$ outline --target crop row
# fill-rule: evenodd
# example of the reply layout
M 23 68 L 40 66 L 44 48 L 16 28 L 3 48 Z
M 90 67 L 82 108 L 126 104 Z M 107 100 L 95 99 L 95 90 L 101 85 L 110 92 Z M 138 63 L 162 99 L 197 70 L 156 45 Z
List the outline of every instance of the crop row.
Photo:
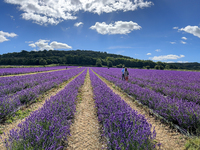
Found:
M 103 135 L 108 139 L 107 142 L 109 149 L 123 150 L 128 149 L 136 149 L 140 150 L 147 149 L 152 149 L 154 146 L 152 142 L 156 135 L 155 130 L 151 134 L 151 124 L 149 124 L 143 115 L 138 114 L 138 112 L 134 110 L 123 100 L 117 95 L 113 93 L 114 92 L 90 70 L 90 76 L 93 88 L 95 102 L 96 104 L 98 119 L 101 124 L 102 124 L 103 128 Z
M 54 72 L 51 73 L 51 76 L 46 76 L 45 79 L 47 81 L 43 82 L 38 82 L 41 83 L 33 87 L 27 88 L 17 92 L 13 95 L 11 95 L 4 97 L 0 97 L 0 119 L 4 118 L 19 109 L 20 107 L 21 106 L 35 100 L 35 99 L 48 90 L 54 87 L 59 85 L 61 83 L 68 80 L 69 79 L 84 70 L 84 68 L 80 68 L 76 69 L 73 69 L 60 71 Z M 44 80 L 43 78 L 39 78 L 40 80 Z
M 151 70 L 144 70 L 140 71 L 139 69 L 128 69 L 130 75 L 129 78 L 129 82 L 136 84 L 142 87 L 151 89 L 155 91 L 173 99 L 174 98 L 183 99 L 183 100 L 195 102 L 195 103 L 200 104 L 200 75 L 196 72 L 186 72 L 170 71 L 166 71 L 154 70 L 155 72 Z M 105 73 L 114 77 L 121 78 L 121 69 L 115 69 L 111 68 L 113 69 L 102 69 L 101 71 Z M 150 74 L 149 71 L 150 72 L 154 74 L 149 77 L 146 76 Z M 188 75 L 193 75 L 194 78 L 192 78 Z M 179 74 L 180 75 L 180 79 L 178 79 Z M 186 74 L 187 75 L 182 75 L 182 74 Z M 185 76 L 185 81 L 184 79 Z
M 86 69 L 84 72 L 72 81 L 61 91 L 54 96 L 47 100 L 46 101 L 42 108 L 32 113 L 25 121 L 18 125 L 18 129 L 12 129 L 9 134 L 9 138 L 5 140 L 6 144 L 6 148 L 9 150 L 21 149 L 38 150 L 58 150 L 63 148 L 62 141 L 67 141 L 67 138 L 70 134 L 70 126 L 72 122 L 76 108 L 75 100 L 77 96 L 78 90 L 83 83 L 84 83 L 84 79 L 86 74 Z
M 72 70 L 61 70 L 63 71 L 50 72 L 35 74 L 26 75 L 20 76 L 4 77 L 0 77 L 0 97 L 4 97 L 22 90 L 28 88 L 34 87 L 35 86 L 60 77 L 62 74 L 66 74 L 72 71 L 73 72 Z
M 101 69 L 95 68 L 93 69 L 100 75 L 109 81 L 113 82 L 116 86 L 118 86 L 130 95 L 141 102 L 142 104 L 146 105 L 154 111 L 169 121 L 173 122 L 173 123 L 178 125 L 186 130 L 190 131 L 196 134 L 200 132 L 200 105 L 198 105 L 194 102 L 187 102 L 187 101 L 175 98 L 165 97 L 161 94 L 147 88 L 143 88 L 138 85 L 123 81 L 121 79 L 108 75 L 101 71 Z
M 0 76 L 9 75 L 18 74 L 27 73 L 38 72 L 45 71 L 56 70 L 61 69 L 65 69 L 66 67 L 66 66 L 57 66 L 53 67 L 38 67 L 30 68 L 32 67 L 28 68 L 1 68 L 0 71 Z M 67 66 L 68 67 L 66 68 L 72 68 L 75 66 L 71 67 L 73 66 Z

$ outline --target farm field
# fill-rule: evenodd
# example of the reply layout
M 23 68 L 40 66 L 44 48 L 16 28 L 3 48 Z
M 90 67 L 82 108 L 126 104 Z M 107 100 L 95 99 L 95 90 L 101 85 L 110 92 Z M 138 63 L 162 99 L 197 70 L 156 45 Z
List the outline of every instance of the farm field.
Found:
M 2 136 L 2 141 L 0 145 L 0 149 L 69 149 L 103 149 L 134 149 L 173 149 L 185 149 L 186 140 L 190 138 L 185 135 L 194 135 L 199 136 L 200 130 L 200 105 L 199 100 L 200 89 L 199 85 L 200 81 L 200 74 L 196 72 L 162 71 L 155 70 L 129 69 L 129 81 L 121 81 L 121 69 L 115 68 L 82 67 L 82 68 L 73 67 L 68 70 L 53 71 L 40 74 L 39 73 L 21 76 L 4 77 L 0 77 L 0 120 L 1 118 L 0 129 L 1 133 L 5 132 Z M 17 115 L 19 111 L 23 111 L 32 107 L 32 105 L 35 105 L 30 114 L 23 118 L 19 118 L 13 122 L 7 122 Z M 149 112 L 149 109 L 159 115 L 172 124 L 178 126 L 180 130 L 175 129 L 170 127 L 170 124 L 163 121 Z M 39 103 L 38 99 L 42 94 L 44 101 L 37 106 L 35 104 Z M 61 88 L 51 94 L 51 90 Z M 43 94 L 48 93 L 48 95 Z
M 62 70 L 66 69 L 66 66 L 55 66 L 53 67 L 36 67 L 20 68 L 0 68 L 0 76 L 12 75 L 21 74 L 31 73 L 44 72 L 55 70 Z M 67 66 L 67 68 L 75 68 L 78 66 Z

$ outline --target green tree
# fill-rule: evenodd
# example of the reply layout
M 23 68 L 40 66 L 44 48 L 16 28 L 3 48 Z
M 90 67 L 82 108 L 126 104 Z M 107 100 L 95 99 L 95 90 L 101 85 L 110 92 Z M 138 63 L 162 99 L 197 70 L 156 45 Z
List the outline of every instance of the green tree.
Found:
M 107 61 L 107 67 L 112 67 L 113 65 L 114 64 L 110 61 Z
M 47 61 L 46 60 L 41 58 L 39 61 L 39 65 L 47 65 Z
M 96 61 L 96 66 L 98 67 L 102 67 L 102 62 L 100 58 L 99 57 Z

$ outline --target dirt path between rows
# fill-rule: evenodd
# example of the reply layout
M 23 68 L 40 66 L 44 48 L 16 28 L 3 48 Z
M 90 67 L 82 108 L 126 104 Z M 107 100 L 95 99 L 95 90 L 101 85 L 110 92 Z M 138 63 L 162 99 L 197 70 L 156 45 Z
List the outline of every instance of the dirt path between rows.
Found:
M 100 134 L 99 129 L 100 127 L 98 122 L 96 110 L 94 101 L 93 97 L 93 93 L 88 69 L 84 84 L 81 88 L 81 91 L 79 96 L 79 100 L 77 100 L 76 112 L 74 122 L 71 126 L 70 128 L 70 132 L 71 136 L 68 139 L 68 146 L 67 150 L 101 150 L 103 145 L 100 140 Z
M 0 76 L 1 77 L 6 77 L 19 76 L 29 75 L 41 73 L 45 73 L 49 72 L 58 71 L 72 69 L 70 68 L 66 69 L 62 69 L 52 70 L 47 71 L 35 72 L 26 73 L 22 74 L 24 73 L 20 74 L 16 74 L 8 75 Z
M 121 90 L 112 83 L 108 81 L 104 78 L 98 75 L 98 76 L 102 81 L 106 83 L 109 88 L 113 90 L 114 93 L 118 95 L 128 104 L 135 110 L 139 113 L 145 116 L 145 117 L 152 126 L 152 131 L 154 126 L 155 127 L 156 133 L 156 137 L 155 141 L 158 143 L 161 143 L 160 149 L 165 150 L 183 150 L 186 142 L 186 137 L 173 129 L 172 130 L 169 126 L 162 123 L 161 122 L 161 121 L 156 119 L 156 118 L 149 114 L 148 110 L 146 110 L 141 106 L 138 105 L 133 98 L 129 97 L 126 93 Z M 159 149 L 158 145 L 155 149 Z M 124 82 L 126 82 L 125 80 Z
M 84 69 L 82 72 L 66 81 L 62 83 L 56 88 L 54 88 L 48 91 L 44 94 L 42 95 L 37 99 L 41 100 L 37 102 L 30 105 L 31 106 L 25 107 L 24 107 L 22 111 L 26 111 L 28 109 L 32 112 L 33 112 L 39 109 L 44 105 L 45 101 L 50 99 L 50 97 L 54 96 L 59 92 L 62 90 L 73 80 L 84 71 Z M 20 119 L 16 120 L 11 123 L 6 123 L 0 124 L 0 129 L 6 134 L 4 135 L 5 134 L 0 135 L 4 140 L 7 136 L 4 136 L 8 134 L 11 129 L 16 128 L 18 124 L 26 120 L 25 119 L 25 118 L 21 120 Z M 0 150 L 4 150 L 5 148 L 3 144 L 1 138 L 0 140 Z

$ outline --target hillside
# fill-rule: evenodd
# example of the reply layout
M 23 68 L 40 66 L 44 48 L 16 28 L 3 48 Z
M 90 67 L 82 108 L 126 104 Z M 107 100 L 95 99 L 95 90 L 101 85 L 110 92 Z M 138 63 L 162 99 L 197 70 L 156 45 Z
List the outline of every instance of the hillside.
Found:
M 32 51 L 30 52 L 23 50 L 20 52 L 9 53 L 1 55 L 0 56 L 0 65 L 47 65 L 54 64 L 73 65 L 94 66 L 104 66 L 113 67 L 111 66 L 122 67 L 123 64 L 127 67 L 142 68 L 171 69 L 181 69 L 196 70 L 200 70 L 200 64 L 198 63 L 174 63 L 166 64 L 168 63 L 158 62 L 156 63 L 150 60 L 141 60 L 121 55 L 113 54 L 108 53 L 104 52 L 88 50 L 72 50 L 68 51 L 60 50 L 52 50 L 46 51 L 48 50 L 40 51 Z

